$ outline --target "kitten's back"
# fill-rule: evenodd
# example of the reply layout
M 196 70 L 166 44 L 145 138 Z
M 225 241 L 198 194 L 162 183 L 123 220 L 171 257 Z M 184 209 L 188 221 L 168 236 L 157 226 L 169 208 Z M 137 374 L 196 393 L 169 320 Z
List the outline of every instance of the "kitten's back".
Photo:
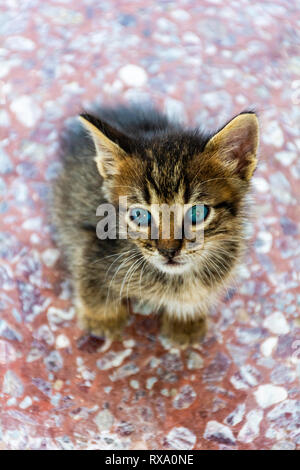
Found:
M 91 109 L 91 114 L 96 118 L 109 124 L 113 127 L 118 129 L 133 139 L 147 139 L 166 132 L 176 130 L 178 125 L 170 121 L 168 117 L 151 106 L 121 105 L 111 108 L 94 105 Z M 63 133 L 61 143 L 61 156 L 64 163 L 87 160 L 95 155 L 95 149 L 91 138 L 81 124 L 76 118 L 72 118 Z
M 151 136 L 155 133 L 159 133 L 175 126 L 171 122 L 170 124 L 168 117 L 162 113 L 150 106 L 140 106 L 134 105 L 128 106 L 122 105 L 114 108 L 102 107 L 96 107 L 92 109 L 92 114 L 102 120 L 103 120 L 122 131 L 130 136 L 135 137 Z

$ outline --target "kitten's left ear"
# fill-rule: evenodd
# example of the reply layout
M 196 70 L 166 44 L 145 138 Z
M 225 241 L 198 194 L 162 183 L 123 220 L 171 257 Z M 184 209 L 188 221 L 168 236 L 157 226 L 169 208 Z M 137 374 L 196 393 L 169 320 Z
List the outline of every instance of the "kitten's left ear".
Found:
M 258 120 L 255 114 L 251 112 L 246 112 L 239 115 L 234 118 L 210 139 L 206 145 L 205 149 L 214 153 L 217 157 L 220 160 L 237 176 L 248 181 L 252 176 L 257 164 L 257 156 L 256 156 L 259 138 L 259 129 Z
M 79 119 L 92 138 L 96 151 L 95 161 L 99 172 L 103 178 L 107 178 L 117 173 L 119 162 L 127 156 L 126 152 L 129 148 L 129 138 L 118 130 L 108 124 L 89 114 L 80 114 Z

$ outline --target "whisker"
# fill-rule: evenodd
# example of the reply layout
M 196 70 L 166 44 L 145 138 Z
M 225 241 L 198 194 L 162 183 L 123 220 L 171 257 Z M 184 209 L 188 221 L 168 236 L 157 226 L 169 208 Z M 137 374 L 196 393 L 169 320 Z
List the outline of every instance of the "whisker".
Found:
M 119 296 L 121 301 L 122 294 L 123 290 L 126 280 L 130 275 L 130 274 L 136 265 L 136 264 L 140 262 L 143 257 L 143 255 L 139 255 L 141 256 L 135 261 L 134 262 L 129 268 L 127 272 L 126 272 L 124 277 L 123 280 L 120 291 L 120 295 Z
M 143 258 L 139 260 L 139 262 L 136 267 L 133 271 L 129 279 L 127 285 L 126 294 L 127 300 L 127 304 L 129 301 L 129 289 L 130 283 L 134 275 L 143 264 L 144 262 L 144 257 L 141 257 Z
M 141 298 L 142 298 L 141 285 L 141 284 L 143 273 L 147 264 L 147 260 L 145 259 L 144 258 L 144 263 L 141 268 L 141 271 L 139 279 L 139 290 Z
M 124 252 L 126 253 L 121 253 L 118 258 L 117 258 L 111 263 L 106 272 L 105 281 L 107 278 L 107 276 L 109 272 L 115 263 L 122 257 L 127 256 L 125 255 L 129 252 Z M 128 251 L 130 252 L 129 253 L 133 252 L 133 257 L 135 253 L 138 253 L 137 250 L 133 249 Z M 127 257 L 125 261 L 129 259 Z M 129 258 L 130 260 L 130 257 Z
M 120 253 L 116 253 L 116 254 L 109 255 L 102 258 L 102 257 L 93 261 L 91 264 L 99 263 L 100 262 L 108 258 L 114 257 L 116 256 L 120 256 Z M 132 250 L 129 250 L 124 253 L 123 254 L 129 253 Z
M 135 258 L 135 257 L 140 255 L 140 253 L 138 252 L 128 257 L 124 260 L 122 262 L 113 275 L 108 288 L 108 294 L 109 294 L 112 284 L 117 275 L 122 268 L 127 263 L 131 260 Z

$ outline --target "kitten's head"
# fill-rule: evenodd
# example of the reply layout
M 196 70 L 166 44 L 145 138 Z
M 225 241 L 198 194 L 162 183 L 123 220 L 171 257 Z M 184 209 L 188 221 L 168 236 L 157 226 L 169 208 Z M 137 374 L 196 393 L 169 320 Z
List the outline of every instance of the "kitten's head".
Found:
M 133 235 L 132 241 L 155 268 L 171 275 L 178 275 L 192 271 L 200 272 L 209 284 L 225 278 L 239 256 L 243 242 L 243 222 L 245 214 L 245 198 L 257 161 L 256 155 L 258 143 L 258 120 L 253 112 L 244 112 L 234 118 L 216 133 L 209 136 L 196 131 L 189 131 L 176 129 L 160 131 L 143 136 L 129 136 L 88 114 L 83 114 L 80 119 L 92 137 L 96 148 L 95 162 L 103 180 L 103 185 L 108 200 L 117 206 L 120 198 L 126 196 L 128 205 L 126 220 Z M 170 208 L 169 234 L 163 228 L 164 212 L 165 208 Z

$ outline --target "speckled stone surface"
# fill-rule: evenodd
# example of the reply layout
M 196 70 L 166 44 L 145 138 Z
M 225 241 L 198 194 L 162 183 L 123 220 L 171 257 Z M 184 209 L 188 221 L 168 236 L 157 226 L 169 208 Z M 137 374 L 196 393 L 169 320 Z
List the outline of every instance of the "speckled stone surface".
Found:
M 300 449 L 300 298 L 299 279 L 300 257 L 299 227 L 300 161 L 300 4 L 295 0 L 247 1 L 198 0 L 154 1 L 36 0 L 1 0 L 0 35 L 0 362 L 0 448 L 30 449 Z M 64 121 L 94 100 L 105 103 L 124 101 L 150 101 L 185 122 L 215 128 L 245 108 L 256 107 L 260 113 L 261 127 L 260 166 L 255 176 L 253 197 L 255 208 L 251 245 L 239 279 L 212 314 L 207 339 L 199 347 L 182 352 L 170 349 L 158 335 L 157 318 L 138 305 L 122 342 L 113 343 L 105 350 L 101 341 L 87 339 L 76 325 L 69 283 L 60 269 L 60 254 L 52 242 L 46 209 L 49 185 L 59 169 L 57 157 L 58 137 Z

